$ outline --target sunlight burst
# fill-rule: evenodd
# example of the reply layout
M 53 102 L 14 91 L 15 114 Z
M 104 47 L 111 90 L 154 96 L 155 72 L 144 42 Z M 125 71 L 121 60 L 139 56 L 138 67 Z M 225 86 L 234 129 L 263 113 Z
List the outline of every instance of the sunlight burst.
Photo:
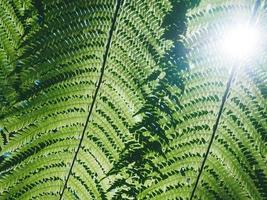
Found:
M 239 25 L 237 26 L 232 28 L 225 31 L 222 38 L 221 42 L 223 54 L 229 58 L 236 60 L 245 60 L 252 57 L 256 54 L 258 49 L 260 45 L 260 32 L 255 26 Z

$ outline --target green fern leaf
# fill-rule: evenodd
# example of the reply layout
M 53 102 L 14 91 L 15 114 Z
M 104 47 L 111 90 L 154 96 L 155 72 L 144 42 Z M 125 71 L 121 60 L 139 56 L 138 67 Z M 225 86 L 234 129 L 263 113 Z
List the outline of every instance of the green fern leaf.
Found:
M 92 1 L 80 0 L 71 1 L 61 0 L 2 0 L 0 4 L 0 85 L 0 144 L 0 199 L 204 199 L 267 199 L 267 100 L 266 40 L 262 40 L 264 48 L 248 63 L 234 63 L 225 59 L 220 53 L 220 47 L 216 40 L 236 19 L 232 16 L 241 15 L 252 23 L 258 23 L 263 32 L 267 32 L 266 13 L 266 2 L 262 0 L 225 0 L 182 0 L 178 1 L 160 0 L 96 0 Z

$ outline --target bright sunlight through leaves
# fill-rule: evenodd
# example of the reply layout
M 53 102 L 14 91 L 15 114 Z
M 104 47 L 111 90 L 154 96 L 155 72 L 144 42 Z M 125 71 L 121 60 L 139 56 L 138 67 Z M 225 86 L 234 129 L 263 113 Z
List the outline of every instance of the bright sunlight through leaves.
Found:
M 223 54 L 228 58 L 241 61 L 242 60 L 246 60 L 255 55 L 258 51 L 260 47 L 261 35 L 259 29 L 255 26 L 242 25 L 238 25 L 238 26 L 233 27 L 230 29 L 226 30 L 222 38 L 221 42 Z

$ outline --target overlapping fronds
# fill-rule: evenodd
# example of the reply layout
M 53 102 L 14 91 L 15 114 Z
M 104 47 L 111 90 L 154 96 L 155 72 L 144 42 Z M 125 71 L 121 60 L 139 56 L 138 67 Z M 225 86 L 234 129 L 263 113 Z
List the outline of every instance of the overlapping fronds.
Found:
M 262 40 L 264 48 L 251 62 L 233 63 L 222 55 L 217 39 L 240 17 L 261 27 L 263 32 L 267 32 L 266 1 L 240 0 L 183 0 L 179 1 L 157 0 L 44 0 L 1 0 L 0 5 L 0 81 L 1 85 L 0 96 L 0 199 L 206 199 L 267 199 L 267 100 L 267 56 L 266 40 Z
M 167 108 L 178 107 L 172 117 L 178 122 L 171 128 L 165 129 L 165 137 L 169 138 L 169 144 L 163 146 L 164 155 L 146 154 L 157 170 L 147 175 L 148 179 L 142 192 L 137 196 L 141 199 L 215 199 L 263 199 L 267 198 L 266 188 L 267 184 L 266 149 L 267 118 L 266 95 L 266 51 L 261 52 L 257 57 L 256 62 L 233 63 L 238 66 L 231 66 L 220 53 L 220 47 L 216 42 L 216 38 L 220 34 L 238 19 L 237 15 L 242 15 L 249 23 L 253 13 L 253 9 L 257 6 L 256 20 L 266 32 L 266 16 L 265 5 L 255 5 L 255 1 L 202 1 L 199 5 L 187 13 L 188 25 L 184 43 L 188 50 L 187 54 L 189 70 L 180 73 L 185 88 L 183 94 L 179 99 L 179 103 L 173 100 Z M 164 112 L 157 112 L 158 118 L 165 118 Z M 232 71 L 231 67 L 237 67 Z M 168 120 L 161 124 L 167 124 Z
M 22 53 L 24 49 L 22 44 L 27 38 L 31 34 L 36 31 L 39 25 L 39 19 L 41 15 L 38 10 L 34 5 L 34 1 L 30 0 L 14 0 L 6 1 L 0 1 L 0 85 L 1 83 L 0 92 L 0 117 L 6 109 L 8 107 L 17 100 L 18 95 L 15 88 L 13 84 L 15 78 L 10 76 L 18 64 L 18 60 Z
M 86 1 L 82 0 L 74 1 L 58 1 L 50 0 L 42 3 L 44 14 L 43 26 L 37 33 L 30 36 L 28 40 L 19 65 L 15 69 L 14 74 L 19 77 L 16 81 L 16 87 L 20 100 L 10 107 L 8 112 L 1 121 L 1 158 L 0 169 L 1 173 L 0 190 L 2 199 L 41 199 L 45 198 L 54 199 L 102 199 L 111 198 L 114 192 L 108 190 L 111 184 L 117 177 L 106 177 L 120 153 L 124 148 L 127 141 L 136 139 L 129 133 L 129 128 L 141 119 L 132 117 L 142 106 L 145 94 L 153 87 L 145 83 L 146 79 L 158 67 L 157 63 L 164 54 L 170 43 L 161 39 L 164 31 L 161 27 L 164 16 L 171 8 L 169 1 Z

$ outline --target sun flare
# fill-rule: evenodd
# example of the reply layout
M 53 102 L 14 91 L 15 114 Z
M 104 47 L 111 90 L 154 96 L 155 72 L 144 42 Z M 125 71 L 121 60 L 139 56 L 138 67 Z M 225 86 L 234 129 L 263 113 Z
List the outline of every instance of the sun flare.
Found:
M 254 56 L 259 48 L 260 44 L 260 31 L 255 26 L 239 25 L 225 31 L 223 35 L 221 42 L 223 54 L 229 58 L 235 60 L 245 60 L 249 58 Z

